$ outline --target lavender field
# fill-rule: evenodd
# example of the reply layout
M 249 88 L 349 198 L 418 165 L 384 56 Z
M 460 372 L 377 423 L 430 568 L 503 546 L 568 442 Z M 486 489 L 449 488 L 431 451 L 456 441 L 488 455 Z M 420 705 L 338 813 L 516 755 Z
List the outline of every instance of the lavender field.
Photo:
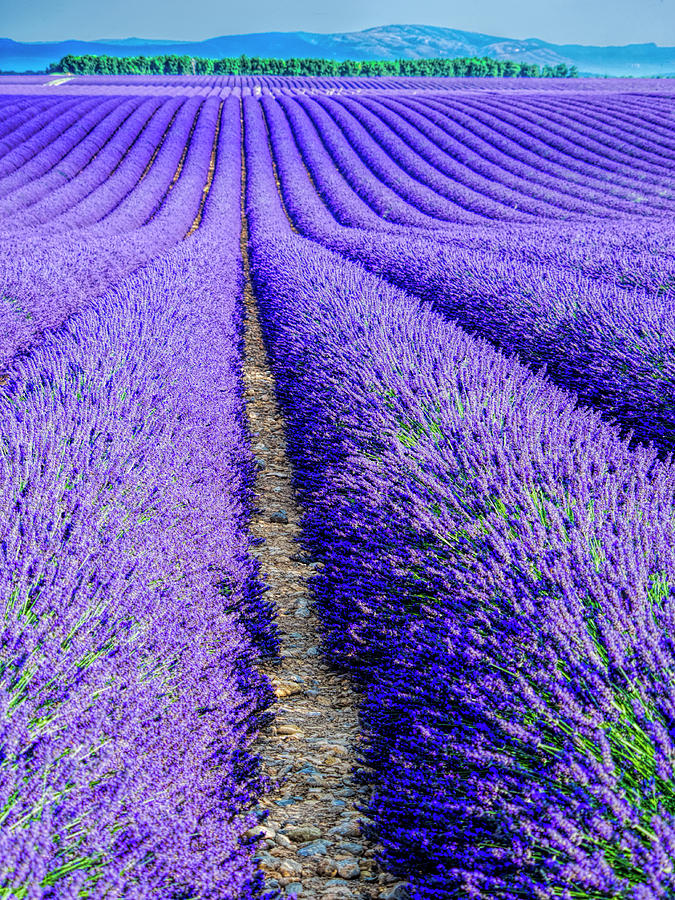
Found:
M 0 76 L 0 551 L 3 613 L 0 655 L 0 898 L 140 898 L 244 900 L 279 896 L 266 880 L 255 829 L 268 785 L 256 744 L 276 714 L 274 683 L 265 673 L 285 652 L 274 595 L 266 589 L 251 528 L 258 465 L 245 394 L 247 296 L 255 301 L 280 407 L 301 517 L 302 549 L 316 564 L 310 587 L 327 663 L 351 676 L 361 696 L 356 776 L 369 788 L 363 823 L 381 870 L 406 883 L 410 900 L 653 900 L 675 896 L 675 82 L 666 80 L 205 77 L 195 76 Z M 356 865 L 356 876 L 333 880 L 331 899 L 378 897 Z

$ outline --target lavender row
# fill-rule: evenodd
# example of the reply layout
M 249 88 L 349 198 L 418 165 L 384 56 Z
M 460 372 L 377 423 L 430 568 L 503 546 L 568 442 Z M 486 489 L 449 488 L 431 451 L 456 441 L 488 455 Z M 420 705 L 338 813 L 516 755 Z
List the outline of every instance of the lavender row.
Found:
M 428 188 L 419 185 L 420 178 L 435 190 L 446 192 L 462 190 L 460 185 L 453 186 L 429 169 L 429 163 L 438 168 L 445 168 L 445 173 L 451 180 L 461 178 L 465 186 L 473 191 L 476 180 L 485 187 L 486 182 L 481 182 L 481 171 L 492 183 L 500 167 L 486 165 L 483 158 L 485 149 L 499 163 L 503 163 L 503 154 L 490 146 L 476 148 L 482 151 L 478 154 L 465 148 L 458 165 L 450 160 L 446 154 L 430 149 L 434 144 L 447 144 L 449 135 L 432 124 L 432 144 L 426 143 L 426 155 L 423 160 L 411 153 L 409 147 L 411 139 L 415 140 L 414 130 L 410 126 L 414 123 L 419 129 L 419 122 L 404 123 L 404 140 L 386 136 L 388 130 L 372 120 L 372 115 L 366 123 L 369 133 L 384 143 L 381 154 L 373 152 L 372 139 L 366 139 L 362 131 L 353 127 L 342 137 L 331 121 L 327 127 L 332 128 L 331 143 L 327 144 L 335 156 L 335 163 L 354 186 L 354 176 L 349 168 L 363 167 L 363 163 L 356 154 L 339 144 L 350 142 L 373 170 L 370 179 L 381 177 L 414 206 L 420 206 L 425 212 L 446 215 L 439 206 L 440 198 L 429 201 Z M 653 204 L 649 199 L 636 208 L 634 193 L 625 200 L 609 198 L 602 194 L 576 189 L 582 201 L 561 198 L 558 192 L 534 186 L 534 195 L 552 206 L 535 205 L 529 195 L 532 191 L 531 182 L 520 183 L 518 178 L 514 185 L 512 176 L 502 171 L 501 180 L 505 185 L 498 191 L 494 184 L 487 188 L 501 206 L 490 205 L 489 198 L 484 198 L 475 209 L 484 215 L 499 215 L 503 218 L 523 218 L 523 212 L 542 213 L 550 215 L 564 215 L 552 207 L 559 205 L 573 212 L 607 215 L 612 211 L 618 210 L 633 215 L 637 212 L 642 213 Z M 340 104 L 349 106 L 350 110 L 360 112 L 361 119 L 369 114 L 362 107 L 367 106 L 382 116 L 382 104 L 366 99 L 355 101 L 347 99 L 333 100 L 327 98 L 319 101 L 331 111 L 338 109 Z M 411 166 L 412 178 L 402 179 L 403 172 L 391 163 L 386 161 L 392 152 L 397 163 L 407 171 Z M 450 117 L 446 115 L 442 119 L 445 129 L 457 131 Z M 310 109 L 309 103 L 316 101 L 297 100 L 284 103 L 286 109 L 296 102 L 305 104 Z M 367 199 L 374 190 L 371 186 L 370 190 L 361 188 L 361 194 Z M 664 201 L 658 198 L 654 201 L 656 210 L 663 209 Z M 454 156 L 459 146 L 453 138 L 450 142 Z M 340 113 L 338 117 L 340 124 L 345 127 L 344 113 Z M 517 187 L 519 196 L 514 197 L 513 190 Z M 560 188 L 556 180 L 550 187 Z M 321 135 L 326 143 L 327 136 L 324 131 Z M 417 116 L 422 122 L 424 129 L 424 117 Z M 513 206 L 524 212 L 514 211 Z M 351 165 L 346 161 L 351 156 Z M 463 168 L 469 162 L 468 170 Z
M 51 102 L 51 99 L 45 98 L 38 100 L 27 98 L 19 98 L 17 103 L 5 105 L 3 111 L 3 117 L 0 123 L 0 138 L 4 138 L 8 134 L 35 116 Z M 1 98 L 5 100 L 10 98 Z
M 41 222 L 50 223 L 49 210 L 58 211 L 58 217 L 52 221 L 55 227 L 62 229 L 84 228 L 97 223 L 129 204 L 141 207 L 140 197 L 143 184 L 152 168 L 158 167 L 152 177 L 161 177 L 161 167 L 166 163 L 167 169 L 171 171 L 171 161 L 180 158 L 181 149 L 180 140 L 186 141 L 189 133 L 190 122 L 194 120 L 194 108 L 187 110 L 179 117 L 179 112 L 186 101 L 181 98 L 170 98 L 161 103 L 121 156 L 119 161 L 105 178 L 97 177 L 98 183 L 82 197 L 79 183 L 75 196 L 71 185 L 52 198 L 46 198 L 45 204 L 39 211 Z M 169 149 L 163 150 L 170 127 L 175 136 L 171 141 L 172 160 L 168 158 Z M 124 130 L 132 131 L 135 123 L 129 123 Z M 157 98 L 149 98 L 148 103 L 155 104 Z M 90 174 L 85 172 L 83 176 L 89 180 Z
M 66 105 L 62 103 L 56 103 L 45 111 L 45 113 L 5 138 L 0 149 L 4 151 L 0 160 L 0 176 L 5 176 L 11 173 L 54 140 L 59 138 L 63 131 L 77 122 L 80 117 L 95 106 L 97 100 L 83 98 Z M 24 133 L 28 126 L 33 133 L 29 136 Z M 37 119 L 41 123 L 38 128 Z
M 503 258 L 499 252 L 466 250 L 415 239 L 363 235 L 357 239 L 339 237 L 329 244 L 404 289 L 432 302 L 440 313 L 511 353 L 515 352 L 534 369 L 544 365 L 553 381 L 579 394 L 580 399 L 599 408 L 643 441 L 653 441 L 664 451 L 675 450 L 675 322 L 672 309 L 672 282 L 662 296 L 591 280 L 570 270 L 552 268 L 545 263 Z
M 124 162 L 131 161 L 127 171 L 91 195 L 91 202 L 86 201 L 74 209 L 86 207 L 87 219 L 100 223 L 66 236 L 26 232 L 18 246 L 16 239 L 0 241 L 2 340 L 0 344 L 0 363 L 5 365 L 20 352 L 24 352 L 40 340 L 45 331 L 55 327 L 114 283 L 185 237 L 198 213 L 206 182 L 219 106 L 216 101 L 199 111 L 201 101 L 195 98 L 181 105 L 176 120 L 177 131 L 171 130 L 144 179 L 138 184 L 139 160 L 130 153 Z M 221 144 L 222 169 L 227 170 L 239 156 L 239 146 L 232 144 L 239 127 L 238 109 L 229 106 L 228 129 L 230 145 Z M 180 176 L 171 187 L 193 125 L 193 140 L 188 147 Z M 156 150 L 155 137 L 148 134 L 144 152 L 150 155 Z M 120 200 L 117 192 L 121 182 L 129 187 L 127 195 Z M 118 206 L 110 212 L 111 192 Z M 116 174 L 123 173 L 123 163 Z
M 431 140 L 402 115 L 393 102 L 389 105 L 382 104 L 379 98 L 361 98 L 355 103 L 346 97 L 340 101 L 346 106 L 391 154 L 404 169 L 432 186 L 440 175 L 467 188 L 482 198 L 482 214 L 494 219 L 523 219 L 523 214 L 564 219 L 570 214 L 554 192 L 535 191 L 531 197 L 531 183 L 524 190 L 504 179 L 504 173 L 494 166 L 486 175 L 480 170 L 489 168 L 481 158 L 469 160 L 471 164 L 449 152 L 449 148 Z M 513 210 L 520 210 L 520 216 L 514 217 Z M 432 173 L 425 177 L 425 170 Z
M 590 184 L 580 185 L 569 184 L 561 176 L 546 175 L 542 171 L 520 163 L 508 152 L 512 149 L 492 133 L 485 131 L 475 136 L 451 116 L 430 117 L 428 109 L 423 115 L 420 106 L 399 103 L 398 98 L 387 96 L 383 102 L 376 98 L 363 102 L 381 117 L 407 142 L 434 165 L 446 170 L 449 159 L 454 161 L 456 169 L 472 182 L 485 180 L 495 190 L 515 192 L 518 208 L 557 218 L 569 218 L 576 214 L 606 216 L 622 212 L 631 215 L 635 214 L 635 202 L 624 196 L 607 197 L 606 191 L 597 189 Z
M 667 293 L 675 248 L 673 229 L 666 219 L 652 225 L 622 222 L 620 230 L 608 232 L 604 223 L 586 219 L 563 223 L 545 223 L 540 220 L 527 226 L 501 225 L 494 221 L 475 228 L 448 225 L 432 234 L 425 233 L 425 241 L 447 243 L 473 250 L 493 250 L 513 258 L 537 260 L 576 271 L 591 277 L 615 282 L 620 285 L 638 285 L 648 292 Z M 350 186 L 334 165 L 316 130 L 300 105 L 294 101 L 283 98 L 278 102 L 262 99 L 285 202 L 295 224 L 304 234 L 319 240 L 331 240 L 348 228 L 384 231 L 421 237 L 423 232 L 410 227 L 406 229 L 379 217 Z M 357 240 L 358 234 L 348 232 L 344 236 Z M 279 106 L 284 108 L 288 122 L 280 115 Z
M 571 158 L 580 171 L 587 166 L 604 170 L 624 179 L 639 179 L 646 184 L 663 186 L 663 181 L 668 178 L 668 171 L 663 171 L 663 162 L 655 165 L 633 152 L 625 152 L 620 144 L 616 147 L 609 147 L 594 138 L 595 131 L 576 125 L 565 117 L 549 115 L 548 111 L 539 113 L 529 108 L 524 108 L 516 102 L 501 106 L 492 98 L 481 98 L 481 104 L 475 104 L 474 98 L 463 96 L 460 102 L 460 106 L 475 107 L 491 110 L 500 120 L 512 123 L 525 134 L 541 141 L 564 158 Z M 445 98 L 440 102 L 445 103 Z
M 591 103 L 577 103 L 572 97 L 564 104 L 550 98 L 546 108 L 539 98 L 532 98 L 531 109 L 555 112 L 577 120 L 612 141 L 617 138 L 625 141 L 636 147 L 641 155 L 645 153 L 648 159 L 653 153 L 655 162 L 661 165 L 668 162 L 675 146 L 672 136 L 662 123 L 653 118 L 655 111 L 648 106 L 646 112 L 651 113 L 650 120 L 639 115 L 626 103 L 612 109 L 611 113 Z
M 541 214 L 541 210 L 528 210 L 526 204 L 523 208 L 511 197 L 508 202 L 483 195 L 474 187 L 473 180 L 464 177 L 460 167 L 452 165 L 449 175 L 438 170 L 435 165 L 436 159 L 430 160 L 421 156 L 404 141 L 394 134 L 388 126 L 361 103 L 348 97 L 328 98 L 318 100 L 340 126 L 349 142 L 360 152 L 373 142 L 380 147 L 384 156 L 401 169 L 391 185 L 405 181 L 410 185 L 403 196 L 413 205 L 428 213 L 453 221 L 452 215 L 455 204 L 473 214 L 472 222 L 479 222 L 481 218 L 500 219 L 520 222 L 529 220 L 533 211 Z M 442 202 L 443 198 L 453 204 L 446 208 Z M 388 170 L 393 174 L 396 170 L 391 165 Z M 369 141 L 364 140 L 366 134 L 370 136 Z M 438 196 L 432 200 L 432 192 Z M 378 175 L 382 176 L 378 165 Z M 400 185 L 397 190 L 402 193 Z
M 611 177 L 613 184 L 633 190 L 640 188 L 646 195 L 670 188 L 668 176 L 665 172 L 654 174 L 641 169 L 636 161 L 621 163 L 585 149 L 585 142 L 575 141 L 553 132 L 550 128 L 537 123 L 536 118 L 516 115 L 490 98 L 482 98 L 479 104 L 473 98 L 463 95 L 459 103 L 448 97 L 437 98 L 424 97 L 423 102 L 443 111 L 445 115 L 466 112 L 473 118 L 487 124 L 489 129 L 511 136 L 517 143 L 525 145 L 539 157 L 544 157 L 541 163 L 545 168 L 552 164 L 579 176 L 589 177 L 597 181 L 600 186 Z
M 304 539 L 324 564 L 313 585 L 324 624 L 324 646 L 333 661 L 356 674 L 365 688 L 363 764 L 376 789 L 369 810 L 389 868 L 413 882 L 413 898 L 571 896 L 663 897 L 672 887 L 675 805 L 671 792 L 674 718 L 673 685 L 662 674 L 672 669 L 673 535 L 675 475 L 644 448 L 633 454 L 615 431 L 543 379 L 458 330 L 427 307 L 355 266 L 298 237 L 268 238 L 277 217 L 250 179 L 253 275 L 287 427 L 304 516 Z
M 138 105 L 138 101 L 120 105 L 114 101 L 107 101 L 94 107 L 57 139 L 51 142 L 11 175 L 0 179 L 0 192 L 3 198 L 3 204 L 7 202 L 7 197 L 22 188 L 29 187 L 52 172 L 57 165 L 65 160 L 80 147 L 85 148 L 95 140 L 97 133 L 104 129 L 108 120 L 114 118 L 118 109 L 131 111 Z M 62 179 L 72 177 L 62 174 Z
M 528 260 L 525 253 L 505 257 L 497 248 L 488 246 L 464 248 L 414 235 L 380 234 L 339 228 L 320 202 L 293 152 L 291 134 L 271 102 L 268 107 L 270 133 L 287 210 L 305 233 L 352 258 L 401 287 L 432 302 L 446 316 L 511 351 L 536 368 L 546 365 L 552 378 L 631 429 L 640 440 L 656 442 L 663 450 L 675 448 L 673 379 L 675 326 L 671 312 L 672 285 L 663 271 L 663 290 L 652 294 L 588 278 L 570 268 L 552 268 L 548 261 Z M 252 103 L 249 127 L 260 130 Z
M 478 228 L 448 227 L 431 235 L 395 227 L 377 218 L 335 170 L 331 171 L 326 151 L 297 103 L 281 101 L 289 119 L 286 123 L 275 101 L 263 101 L 284 200 L 294 224 L 305 234 L 345 253 L 358 254 L 360 246 L 375 242 L 382 257 L 381 275 L 387 271 L 387 262 L 397 251 L 397 246 L 411 243 L 424 261 L 434 260 L 434 254 L 445 252 L 442 245 L 450 245 L 476 255 L 483 252 L 498 253 L 501 261 L 517 267 L 525 263 L 568 270 L 571 278 L 583 277 L 612 282 L 615 288 L 638 287 L 645 293 L 667 298 L 673 289 L 675 261 L 672 229 L 665 220 L 651 226 L 622 224 L 620 230 L 608 234 L 603 225 L 585 221 L 555 225 L 501 226 L 497 223 Z M 398 233 L 391 245 L 376 236 L 350 230 L 349 226 Z M 259 125 L 252 121 L 252 126 L 264 138 Z M 402 275 L 400 284 L 409 288 L 413 282 L 405 283 Z M 368 257 L 365 249 L 361 256 L 365 263 Z M 316 194 L 308 174 L 321 195 Z
M 466 192 L 463 202 L 472 203 L 474 212 L 483 212 L 472 219 L 477 223 L 490 216 L 532 220 L 532 214 L 569 217 L 575 213 L 605 216 L 615 214 L 618 209 L 631 215 L 636 213 L 635 201 L 605 200 L 586 191 L 581 192 L 583 199 L 565 197 L 548 189 L 521 183 L 511 186 L 513 177 L 502 177 L 503 185 L 482 181 L 483 175 L 465 167 L 467 160 L 461 159 L 462 165 L 452 162 L 446 152 L 435 151 L 427 139 L 424 159 L 411 152 L 410 145 L 415 145 L 415 132 L 410 123 L 399 120 L 398 127 L 404 131 L 402 142 L 363 109 L 366 104 L 376 110 L 379 117 L 389 117 L 387 124 L 392 125 L 391 112 L 365 99 L 339 101 L 362 119 L 370 134 L 383 144 L 383 150 L 371 158 L 373 139 L 368 137 L 370 152 L 352 131 L 343 135 L 325 112 L 316 108 L 317 100 L 281 100 L 293 126 L 298 141 L 303 147 L 305 164 L 319 182 L 340 175 L 347 181 L 347 193 L 356 192 L 374 212 L 389 220 L 410 226 L 433 224 L 433 219 L 424 220 L 411 214 L 413 208 L 420 208 L 426 213 L 441 216 L 453 215 L 459 222 L 465 219 L 459 208 L 443 206 L 443 198 L 438 196 L 428 204 L 429 189 L 459 198 L 458 192 L 464 189 L 456 180 L 461 179 L 464 186 L 472 193 L 477 181 L 493 198 L 473 192 L 473 201 Z M 326 148 L 331 152 L 337 173 L 324 175 L 331 163 L 324 160 Z M 486 166 L 484 161 L 473 167 L 494 178 L 495 167 Z M 360 210 L 358 219 L 346 222 L 362 227 L 378 227 L 366 223 Z M 349 144 L 366 153 L 364 159 L 375 168 L 371 172 Z M 396 162 L 387 162 L 389 175 L 380 166 L 380 161 L 392 155 Z M 321 103 L 332 111 L 337 107 L 338 101 L 327 99 Z M 431 137 L 442 144 L 442 131 L 437 127 Z M 303 113 L 312 112 L 313 125 L 306 122 Z M 412 177 L 395 164 L 414 169 Z M 643 215 L 649 207 L 649 203 L 640 205 L 638 211 Z M 273 102 L 263 99 L 266 110 L 273 109 Z M 345 127 L 344 113 L 339 113 L 340 124 Z M 379 181 L 378 177 L 385 177 L 386 186 Z M 421 184 L 420 179 L 426 180 L 427 186 Z M 361 139 L 365 139 L 365 132 L 361 131 Z M 438 220 L 434 227 L 444 224 Z
M 384 220 L 409 227 L 437 228 L 442 227 L 443 223 L 408 203 L 405 198 L 401 196 L 393 179 L 386 183 L 380 180 L 369 166 L 370 158 L 365 160 L 351 145 L 339 127 L 321 106 L 317 104 L 315 98 L 302 96 L 298 98 L 298 102 L 311 120 L 319 135 L 322 142 L 330 154 L 334 165 L 353 191 L 357 193 L 374 212 Z M 477 217 L 457 208 L 456 215 L 460 221 L 475 221 Z
M 638 99 L 627 97 L 617 110 L 617 101 L 610 101 L 598 108 L 598 104 L 593 102 L 588 105 L 597 113 L 606 112 L 610 122 L 615 115 L 622 119 L 626 116 L 630 116 L 630 120 L 636 124 L 638 128 L 647 127 L 651 134 L 658 135 L 660 142 L 666 137 L 668 146 L 672 145 L 672 138 L 668 126 L 664 123 L 662 102 L 660 97 L 650 97 L 647 102 L 642 102 Z
M 119 233 L 142 226 L 161 202 L 175 173 L 200 109 L 201 101 L 196 98 L 183 101 L 169 100 L 163 114 L 152 118 L 147 140 L 135 145 L 141 126 L 138 115 L 123 130 L 121 138 L 129 141 L 130 153 L 122 158 L 127 164 L 115 172 L 111 171 L 120 160 L 119 145 L 115 141 L 101 159 L 96 159 L 91 169 L 82 173 L 82 177 L 46 194 L 40 203 L 14 219 L 15 224 L 26 228 L 25 239 L 38 241 L 42 232 L 49 233 L 54 230 L 71 230 L 72 226 L 94 228 L 93 234 L 100 230 L 95 227 L 101 220 L 107 219 L 106 229 Z M 34 225 L 45 225 L 41 230 L 35 229 Z M 153 166 L 147 168 L 152 159 Z M 148 101 L 154 105 L 154 98 Z M 170 122 L 172 127 L 166 131 Z
M 368 171 L 370 180 L 375 180 L 384 185 L 413 210 L 418 211 L 431 220 L 438 220 L 437 224 L 448 222 L 477 223 L 485 216 L 486 212 L 459 205 L 460 192 L 455 188 L 453 199 L 449 199 L 446 184 L 446 195 L 442 196 L 436 191 L 403 171 L 397 160 L 391 156 L 389 147 L 382 147 L 369 131 L 346 112 L 339 102 L 330 98 L 317 97 L 309 99 L 302 97 L 296 101 L 303 105 L 324 135 L 324 122 L 328 122 L 333 136 L 331 149 L 335 148 L 340 156 L 344 156 L 347 147 L 359 159 L 361 167 Z M 504 215 L 513 217 L 520 221 L 525 217 L 504 209 Z M 313 111 L 321 107 L 323 115 L 317 117 Z M 346 174 L 345 169 L 337 162 L 342 172 Z M 461 197 L 466 204 L 467 196 Z
M 637 83 L 616 78 L 598 79 L 541 79 L 465 77 L 350 77 L 238 75 L 221 76 L 111 75 L 82 76 L 68 77 L 68 83 L 59 85 L 58 90 L 97 90 L 103 93 L 132 88 L 139 92 L 156 90 L 185 94 L 190 91 L 214 89 L 236 91 L 263 89 L 280 92 L 392 91 L 410 91 L 431 90 L 452 92 L 537 94 L 544 93 L 554 96 L 560 94 L 572 94 L 603 98 L 616 94 L 638 99 L 642 97 L 670 99 L 674 86 L 666 79 L 642 79 Z M 54 88 L 48 86 L 52 76 L 0 75 L 0 92 L 8 97 L 20 91 L 24 96 L 35 96 L 41 93 L 54 94 Z
M 397 101 L 430 119 L 435 126 L 512 174 L 527 179 L 532 179 L 551 189 L 582 199 L 596 200 L 605 196 L 605 205 L 612 206 L 616 199 L 622 201 L 629 200 L 636 187 L 635 182 L 615 175 L 610 186 L 593 167 L 582 168 L 573 159 L 557 153 L 544 142 L 533 140 L 517 128 L 500 120 L 488 110 L 453 108 L 452 113 L 428 94 L 411 102 L 401 96 Z
M 47 101 L 43 98 L 15 119 L 7 121 L 8 128 L 3 134 L 3 138 L 0 148 L 3 156 L 11 152 L 22 142 L 31 139 L 40 129 L 49 124 L 53 118 L 72 108 L 73 104 L 81 102 L 81 98 L 75 100 L 58 97 Z
M 3 671 L 7 701 L 12 707 L 6 768 L 13 777 L 0 779 L 9 801 L 0 866 L 1 886 L 12 892 L 55 890 L 62 896 L 192 896 L 243 900 L 260 896 L 261 883 L 245 833 L 254 820 L 249 811 L 262 782 L 250 747 L 272 693 L 253 667 L 256 655 L 278 650 L 273 611 L 262 595 L 246 532 L 253 466 L 244 421 L 241 386 L 242 276 L 239 254 L 239 103 L 224 107 L 216 168 L 200 231 L 177 250 L 123 281 L 14 365 L 3 396 L 4 498 L 16 506 L 3 547 L 11 608 L 5 627 L 18 652 L 8 654 Z
M 1 671 L 3 717 L 1 888 L 15 895 L 52 888 L 61 896 L 246 898 L 258 896 L 261 885 L 244 834 L 256 820 L 249 812 L 262 780 L 250 746 L 272 691 L 254 668 L 256 654 L 277 649 L 271 609 L 262 596 L 245 529 L 253 464 L 244 428 L 240 367 L 242 305 L 240 268 L 228 245 L 197 239 L 121 283 L 16 365 L 3 394 L 1 498 L 6 513 L 3 539 L 4 650 Z
M 539 123 L 557 133 L 561 131 L 577 142 L 580 137 L 584 144 L 596 154 L 621 163 L 651 170 L 658 177 L 667 176 L 672 167 L 672 143 L 668 140 L 665 146 L 661 146 L 658 137 L 650 134 L 650 130 L 643 125 L 638 130 L 614 116 L 609 125 L 606 119 L 596 117 L 591 111 L 585 113 L 583 109 L 571 107 L 563 108 L 554 103 L 546 106 L 537 102 L 525 104 L 518 98 L 512 98 L 510 108 L 530 121 Z
M 32 161 L 17 172 L 17 177 L 13 184 L 8 184 L 3 198 L 0 202 L 0 214 L 4 219 L 2 226 L 3 230 L 15 229 L 32 221 L 40 223 L 40 217 L 31 218 L 38 211 L 32 209 L 35 205 L 52 198 L 57 192 L 70 194 L 76 187 L 85 196 L 87 188 L 81 188 L 82 183 L 91 178 L 91 173 L 102 166 L 100 156 L 122 154 L 127 146 L 124 142 L 128 134 L 132 137 L 139 132 L 128 125 L 148 117 L 148 108 L 144 109 L 136 99 L 122 103 L 101 104 L 93 113 L 104 112 L 106 116 L 100 121 L 86 117 L 82 121 L 81 140 L 71 141 L 64 147 L 49 146 L 45 152 L 46 158 Z M 51 218 L 58 214 L 52 211 Z

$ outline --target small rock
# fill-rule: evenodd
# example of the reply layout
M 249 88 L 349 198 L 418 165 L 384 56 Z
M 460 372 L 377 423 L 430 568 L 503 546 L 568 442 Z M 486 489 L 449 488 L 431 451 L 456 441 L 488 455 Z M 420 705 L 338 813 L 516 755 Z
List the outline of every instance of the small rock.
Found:
M 339 756 L 348 756 L 349 752 L 345 746 L 338 744 L 323 743 L 320 748 L 334 755 Z
M 275 694 L 277 698 L 282 699 L 295 694 L 299 693 L 303 690 L 300 685 L 293 683 L 283 682 L 273 684 Z
M 293 846 L 291 841 L 284 834 L 280 833 L 275 835 L 275 841 L 277 845 L 283 848 L 289 849 Z
M 297 852 L 297 855 L 303 857 L 308 857 L 320 855 L 326 855 L 327 851 L 327 847 L 325 842 L 320 840 L 316 840 L 302 846 Z
M 264 851 L 261 851 L 254 855 L 258 862 L 261 869 L 269 871 L 275 871 L 277 866 L 278 861 L 269 853 Z
M 342 878 L 350 880 L 358 878 L 360 874 L 360 870 L 358 862 L 355 858 L 346 858 L 348 859 L 341 860 L 337 862 L 337 867 L 338 875 Z
M 302 865 L 298 861 L 291 859 L 283 859 L 278 865 L 278 870 L 281 875 L 285 877 L 291 877 L 300 875 L 302 871 Z
M 281 725 L 277 727 L 277 733 L 282 735 L 295 736 L 302 736 L 303 734 L 301 729 L 293 725 Z
M 257 825 L 247 831 L 245 836 L 252 838 L 274 838 L 274 831 L 265 825 Z
M 284 828 L 283 833 L 292 841 L 296 843 L 301 843 L 318 839 L 321 837 L 321 831 L 317 826 L 311 825 L 289 825 Z
M 260 470 L 261 470 L 265 469 L 266 465 L 265 461 L 264 460 L 260 458 L 256 458 L 255 461 L 256 467 Z
M 295 613 L 295 617 L 305 619 L 310 617 L 311 613 L 307 607 L 299 607 Z
M 338 835 L 344 837 L 354 837 L 360 834 L 360 829 L 358 823 L 354 821 L 347 821 L 329 830 L 329 834 L 334 835 Z
M 319 876 L 330 877 L 337 874 L 337 867 L 336 862 L 332 859 L 327 857 L 325 858 L 321 857 L 316 864 L 316 871 Z
M 289 520 L 288 515 L 285 509 L 281 509 L 273 514 L 269 517 L 270 522 L 282 524 L 288 524 Z
M 347 804 L 344 800 L 334 799 L 331 801 L 331 805 L 338 808 L 343 807 Z
M 344 852 L 349 853 L 353 856 L 358 856 L 362 855 L 363 851 L 363 846 L 361 843 L 353 842 L 343 842 L 338 844 L 336 850 Z
M 297 882 L 294 882 L 287 885 L 286 889 L 286 893 L 287 897 L 298 896 L 303 893 L 303 887 L 301 883 Z
M 385 900 L 409 900 L 410 893 L 409 892 L 409 884 L 404 882 L 398 884 L 390 891 L 385 896 Z

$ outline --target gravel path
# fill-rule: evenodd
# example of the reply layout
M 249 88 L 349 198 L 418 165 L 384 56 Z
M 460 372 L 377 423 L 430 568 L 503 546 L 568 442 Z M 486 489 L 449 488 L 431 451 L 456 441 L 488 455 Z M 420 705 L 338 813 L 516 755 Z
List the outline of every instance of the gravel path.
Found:
M 258 855 L 270 889 L 277 889 L 280 896 L 337 900 L 386 898 L 405 900 L 405 891 L 394 877 L 378 871 L 373 858 L 377 848 L 360 834 L 358 805 L 365 803 L 368 789 L 351 778 L 358 727 L 358 698 L 346 677 L 330 669 L 318 654 L 318 621 L 313 612 L 307 582 L 318 564 L 310 561 L 298 543 L 300 511 L 293 492 L 290 467 L 285 448 L 284 421 L 275 399 L 275 386 L 262 339 L 256 303 L 250 288 L 247 270 L 247 322 L 244 382 L 253 447 L 260 469 L 256 485 L 258 512 L 252 520 L 252 533 L 264 542 L 254 549 L 261 562 L 262 573 L 278 609 L 282 643 L 282 663 L 264 667 L 274 685 L 277 698 L 274 724 L 263 731 L 256 748 L 274 788 L 259 804 L 270 813 L 259 828 L 263 838 Z M 243 240 L 244 262 L 249 266 Z

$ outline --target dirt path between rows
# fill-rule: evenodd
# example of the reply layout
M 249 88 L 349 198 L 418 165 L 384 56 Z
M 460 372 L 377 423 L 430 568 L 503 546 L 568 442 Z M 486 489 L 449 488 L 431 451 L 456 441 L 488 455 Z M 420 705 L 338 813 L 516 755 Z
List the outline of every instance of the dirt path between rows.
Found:
M 278 889 L 278 896 L 325 900 L 403 898 L 405 894 L 394 878 L 377 870 L 373 858 L 377 848 L 360 834 L 358 806 L 366 802 L 368 789 L 351 778 L 358 727 L 358 697 L 351 687 L 349 678 L 330 669 L 318 654 L 318 627 L 307 584 L 317 565 L 306 556 L 298 540 L 300 512 L 293 490 L 290 464 L 287 456 L 283 417 L 275 399 L 275 384 L 264 347 L 256 303 L 249 278 L 245 233 L 241 243 L 246 272 L 245 394 L 253 449 L 260 466 L 255 488 L 258 510 L 251 524 L 254 537 L 264 541 L 255 548 L 270 595 L 278 609 L 282 646 L 282 663 L 265 666 L 278 698 L 273 708 L 274 724 L 263 731 L 256 747 L 274 789 L 259 804 L 270 813 L 260 827 L 264 836 L 258 855 L 269 889 Z

